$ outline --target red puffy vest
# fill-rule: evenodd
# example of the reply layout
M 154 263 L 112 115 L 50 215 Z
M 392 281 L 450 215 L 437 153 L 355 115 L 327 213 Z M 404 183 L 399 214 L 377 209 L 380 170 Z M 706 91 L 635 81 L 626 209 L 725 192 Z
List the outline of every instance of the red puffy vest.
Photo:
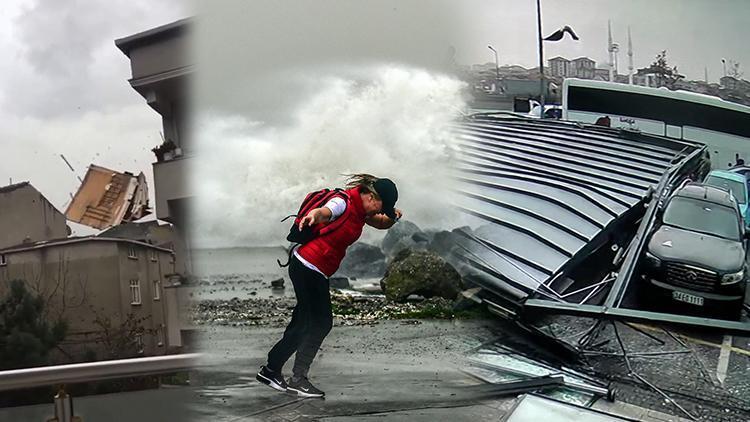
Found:
M 316 238 L 298 248 L 297 253 L 308 262 L 312 264 L 328 277 L 334 274 L 340 265 L 346 253 L 347 248 L 360 238 L 365 222 L 366 214 L 363 207 L 359 187 L 345 191 L 349 198 L 346 209 L 339 219 L 345 218 L 344 223 L 335 230 L 322 236 Z

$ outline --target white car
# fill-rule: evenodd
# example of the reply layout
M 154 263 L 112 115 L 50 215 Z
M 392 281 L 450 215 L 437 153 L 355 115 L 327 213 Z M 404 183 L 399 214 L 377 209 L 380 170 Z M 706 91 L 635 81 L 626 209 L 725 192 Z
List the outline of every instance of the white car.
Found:
M 544 111 L 545 109 L 545 118 L 560 119 L 562 116 L 562 106 L 558 105 L 549 104 L 545 104 Z M 540 103 L 530 99 L 531 109 L 528 113 L 529 117 L 540 118 Z

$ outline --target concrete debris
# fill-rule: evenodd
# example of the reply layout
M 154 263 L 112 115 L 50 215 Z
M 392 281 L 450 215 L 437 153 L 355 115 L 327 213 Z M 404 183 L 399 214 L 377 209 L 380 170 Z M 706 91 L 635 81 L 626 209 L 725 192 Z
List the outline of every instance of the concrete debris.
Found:
M 284 284 L 284 280 L 283 278 L 279 278 L 271 281 L 271 288 L 276 290 L 280 290 L 285 288 Z
M 347 277 L 331 277 L 329 280 L 330 286 L 331 288 L 342 289 L 350 289 L 351 287 L 349 280 Z
M 456 311 L 461 311 L 469 309 L 481 305 L 482 299 L 478 296 L 482 289 L 478 287 L 475 287 L 464 291 L 459 295 L 454 303 L 453 309 Z

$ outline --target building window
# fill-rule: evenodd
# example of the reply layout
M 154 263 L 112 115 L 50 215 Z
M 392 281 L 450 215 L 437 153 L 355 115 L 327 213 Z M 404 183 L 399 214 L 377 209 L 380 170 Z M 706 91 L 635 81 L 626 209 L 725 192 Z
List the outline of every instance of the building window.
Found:
M 137 255 L 135 246 L 133 245 L 129 245 L 128 254 L 128 258 L 135 259 L 137 259 Z
M 7 260 L 6 255 L 2 254 L 0 254 L 0 266 L 6 266 L 7 264 Z
M 151 249 L 150 252 L 150 260 L 156 262 L 157 260 L 157 251 L 153 249 Z
M 153 283 L 153 299 L 156 300 L 160 300 L 160 281 L 158 280 L 154 280 Z
M 140 305 L 141 303 L 140 281 L 136 279 L 130 281 L 131 300 L 131 304 L 134 305 Z
M 135 337 L 135 342 L 137 353 L 141 354 L 144 353 L 144 348 L 143 335 L 138 333 Z
M 157 328 L 157 346 L 161 347 L 162 346 L 163 346 L 165 341 L 164 334 L 164 327 L 163 325 Z

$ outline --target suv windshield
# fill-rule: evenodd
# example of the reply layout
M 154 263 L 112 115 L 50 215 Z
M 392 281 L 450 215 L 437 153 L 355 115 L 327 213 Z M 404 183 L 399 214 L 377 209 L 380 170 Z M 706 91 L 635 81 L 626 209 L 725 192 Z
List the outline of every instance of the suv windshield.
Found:
M 674 197 L 670 202 L 664 214 L 663 221 L 666 224 L 687 230 L 696 231 L 732 240 L 739 240 L 740 236 L 739 229 L 738 217 L 735 211 L 731 208 L 690 198 L 678 197 Z
M 743 183 L 736 181 L 716 176 L 710 176 L 706 179 L 705 184 L 722 188 L 730 190 L 732 194 L 737 200 L 738 202 L 743 204 L 747 202 L 746 198 L 745 187 Z

